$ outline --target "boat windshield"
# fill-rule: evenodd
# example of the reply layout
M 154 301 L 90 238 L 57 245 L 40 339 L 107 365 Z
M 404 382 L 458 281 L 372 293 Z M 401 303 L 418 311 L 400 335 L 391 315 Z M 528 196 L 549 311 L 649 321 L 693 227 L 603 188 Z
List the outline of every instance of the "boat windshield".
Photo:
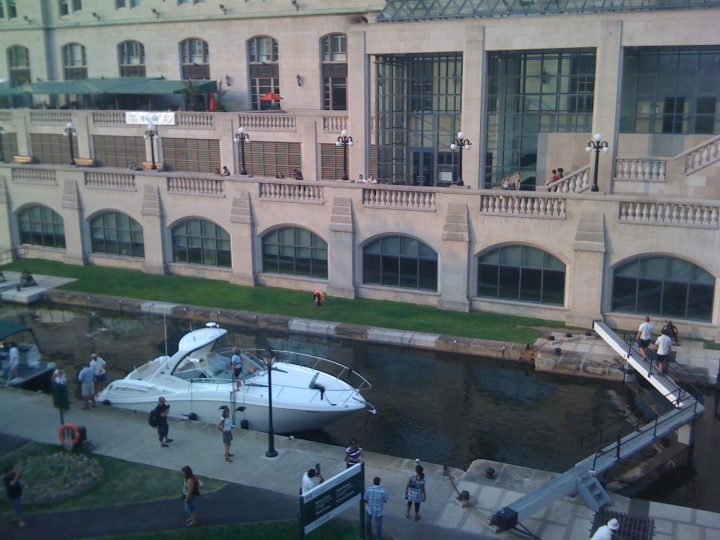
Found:
M 187 380 L 204 379 L 204 380 L 213 381 L 221 380 L 228 381 L 232 380 L 230 360 L 232 350 L 230 340 L 226 334 L 220 338 L 205 346 L 190 352 L 181 360 L 179 361 L 172 374 L 177 377 Z

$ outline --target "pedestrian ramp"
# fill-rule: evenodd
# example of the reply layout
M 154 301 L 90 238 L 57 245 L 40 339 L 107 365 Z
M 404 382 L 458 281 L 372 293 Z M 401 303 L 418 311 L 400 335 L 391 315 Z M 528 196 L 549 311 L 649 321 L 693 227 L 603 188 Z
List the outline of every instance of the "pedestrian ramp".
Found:
M 681 428 L 703 414 L 704 406 L 689 393 L 685 391 L 668 375 L 661 374 L 629 345 L 605 324 L 596 322 L 595 331 L 642 376 L 672 404 L 672 408 L 667 412 L 658 415 L 650 422 L 621 437 L 579 462 L 572 468 L 547 483 L 537 490 L 522 497 L 496 512 L 489 522 L 500 530 L 509 530 L 563 497 L 579 494 L 588 507 L 597 512 L 603 508 L 611 499 L 597 478 L 622 461 L 628 459 L 644 449 Z

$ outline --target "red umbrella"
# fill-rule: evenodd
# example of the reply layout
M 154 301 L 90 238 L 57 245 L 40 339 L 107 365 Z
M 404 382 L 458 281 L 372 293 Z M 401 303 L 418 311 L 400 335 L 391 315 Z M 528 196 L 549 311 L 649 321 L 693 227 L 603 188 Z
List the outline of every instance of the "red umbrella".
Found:
M 281 95 L 271 92 L 266 94 L 265 94 L 260 97 L 260 101 L 271 101 L 278 102 L 284 99 Z
M 217 104 L 216 99 L 214 94 L 210 94 L 208 106 L 209 111 L 211 112 L 215 112 L 217 108 Z

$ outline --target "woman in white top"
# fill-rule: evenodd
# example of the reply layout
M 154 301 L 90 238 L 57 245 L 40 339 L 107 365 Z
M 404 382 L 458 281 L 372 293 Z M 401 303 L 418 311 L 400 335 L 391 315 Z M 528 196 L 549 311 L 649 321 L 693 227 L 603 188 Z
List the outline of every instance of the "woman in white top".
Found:
M 233 427 L 232 420 L 229 418 L 230 414 L 229 407 L 223 405 L 222 409 L 222 413 L 220 421 L 218 425 L 218 430 L 221 431 L 225 452 L 225 461 L 232 462 L 232 458 L 235 454 L 230 453 L 230 448 L 233 438 L 232 431 Z

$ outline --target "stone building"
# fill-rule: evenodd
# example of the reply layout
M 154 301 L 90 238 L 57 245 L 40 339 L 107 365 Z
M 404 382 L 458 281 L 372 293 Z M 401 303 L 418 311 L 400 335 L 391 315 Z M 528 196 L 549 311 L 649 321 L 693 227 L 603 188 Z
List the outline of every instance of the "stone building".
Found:
M 619 327 L 634 328 L 642 316 L 673 320 L 682 332 L 720 342 L 720 233 L 720 0 L 485 1 L 225 0 L 48 0 L 0 1 L 0 71 L 7 80 L 0 88 L 0 151 L 0 251 L 5 257 L 22 256 L 199 276 L 245 284 L 327 291 L 330 295 L 397 300 L 456 310 L 482 310 L 554 319 L 585 327 L 600 317 Z M 356 182 L 360 175 L 377 178 L 378 183 Z M 505 176 L 519 189 L 502 189 Z M 226 165 L 231 176 L 212 174 Z M 548 182 L 559 167 L 565 176 Z

